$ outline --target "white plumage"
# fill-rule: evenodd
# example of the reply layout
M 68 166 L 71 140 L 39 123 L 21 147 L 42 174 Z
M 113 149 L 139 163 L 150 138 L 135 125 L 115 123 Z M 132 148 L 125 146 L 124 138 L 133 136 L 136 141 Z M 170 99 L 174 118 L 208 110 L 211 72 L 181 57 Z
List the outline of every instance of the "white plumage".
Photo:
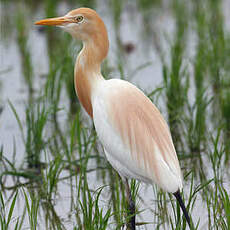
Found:
M 162 125 L 159 123 L 163 122 L 163 127 L 167 128 L 162 116 L 158 113 L 156 117 L 151 117 L 153 122 L 149 124 L 144 124 L 146 113 L 145 108 L 145 104 L 138 104 L 140 100 L 136 100 L 136 97 L 143 97 L 143 103 L 151 103 L 152 109 L 151 114 L 155 112 L 154 106 L 144 94 L 136 87 L 125 81 L 115 79 L 111 80 L 103 80 L 98 83 L 92 95 L 93 115 L 93 119 L 98 136 L 104 147 L 106 156 L 111 164 L 119 173 L 122 177 L 133 178 L 152 184 L 155 183 L 165 190 L 173 193 L 182 188 L 182 180 L 181 173 L 176 154 L 171 139 L 170 133 L 167 130 L 168 139 L 170 143 L 165 142 L 166 148 L 165 156 L 171 155 L 168 159 L 164 159 L 158 146 L 162 143 L 157 143 L 157 138 L 161 138 L 161 133 Z M 118 106 L 124 108 L 124 112 L 119 114 L 120 117 L 116 117 L 115 119 L 129 120 L 129 124 L 132 128 L 130 134 L 128 128 L 124 128 L 124 137 L 127 138 L 130 136 L 131 146 L 127 145 L 126 141 L 121 137 L 123 136 L 118 129 L 111 118 L 111 113 L 116 113 L 115 109 Z M 157 162 L 151 168 L 151 162 L 144 162 L 143 153 L 138 151 L 139 148 L 145 150 L 145 142 L 141 143 L 142 138 L 139 139 L 138 136 L 143 136 L 143 134 L 151 146 L 147 154 L 150 161 L 152 159 Z M 160 137 L 149 136 L 150 134 L 147 129 L 155 125 L 157 130 L 159 129 L 156 135 Z M 135 112 L 129 114 L 130 108 L 126 108 L 127 104 L 131 100 L 133 101 L 131 110 Z M 139 121 L 140 114 L 132 114 L 136 112 L 134 111 L 141 112 L 138 110 L 139 106 L 143 110 Z M 123 93 L 128 95 L 121 101 L 118 95 L 122 95 Z M 140 131 L 138 124 L 141 120 L 142 124 Z M 126 94 L 128 90 L 131 94 Z M 169 160 L 174 157 L 174 160 Z

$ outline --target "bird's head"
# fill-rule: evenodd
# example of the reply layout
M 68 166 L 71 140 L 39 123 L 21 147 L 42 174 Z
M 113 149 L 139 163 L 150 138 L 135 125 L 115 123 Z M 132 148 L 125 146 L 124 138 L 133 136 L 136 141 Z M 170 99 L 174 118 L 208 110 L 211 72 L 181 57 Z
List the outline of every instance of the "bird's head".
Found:
M 87 8 L 79 8 L 69 12 L 65 15 L 61 17 L 51 18 L 45 19 L 35 22 L 36 25 L 42 25 L 57 26 L 62 28 L 66 31 L 70 33 L 74 38 L 84 41 L 88 41 L 89 40 L 102 38 L 107 39 L 107 32 L 104 24 L 102 20 L 99 16 L 94 10 Z

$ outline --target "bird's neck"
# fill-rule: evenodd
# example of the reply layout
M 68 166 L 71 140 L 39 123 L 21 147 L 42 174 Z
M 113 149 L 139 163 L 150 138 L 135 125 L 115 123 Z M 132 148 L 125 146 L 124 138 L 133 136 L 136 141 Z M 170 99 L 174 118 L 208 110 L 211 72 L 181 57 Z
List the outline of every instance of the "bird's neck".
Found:
M 96 38 L 89 40 L 91 41 L 84 42 L 83 48 L 79 54 L 77 60 L 76 59 L 74 78 L 75 86 L 75 90 L 80 101 L 87 113 L 93 118 L 93 114 L 91 98 L 94 90 L 100 82 L 104 80 L 101 74 L 101 63 L 107 55 L 108 49 L 108 39 L 103 43 L 100 38 Z

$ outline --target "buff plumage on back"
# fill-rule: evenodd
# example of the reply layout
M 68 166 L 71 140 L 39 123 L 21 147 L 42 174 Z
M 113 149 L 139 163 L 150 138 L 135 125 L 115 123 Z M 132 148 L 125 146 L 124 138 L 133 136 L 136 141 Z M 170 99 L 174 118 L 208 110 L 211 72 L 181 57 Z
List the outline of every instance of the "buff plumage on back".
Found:
M 164 177 L 162 169 L 162 165 L 168 170 L 169 180 L 175 180 L 175 185 L 171 192 L 176 192 L 177 190 L 182 188 L 182 179 L 180 178 L 181 172 L 176 154 L 168 127 L 162 116 L 158 110 L 146 96 L 134 86 L 128 83 L 128 87 L 121 88 L 109 97 L 110 105 L 108 111 L 111 118 L 114 129 L 120 134 L 122 140 L 130 150 L 133 160 L 136 161 L 139 167 L 144 167 L 148 173 L 150 178 L 162 188 L 168 191 L 167 185 L 162 184 L 162 177 Z M 167 179 L 164 180 L 167 184 Z

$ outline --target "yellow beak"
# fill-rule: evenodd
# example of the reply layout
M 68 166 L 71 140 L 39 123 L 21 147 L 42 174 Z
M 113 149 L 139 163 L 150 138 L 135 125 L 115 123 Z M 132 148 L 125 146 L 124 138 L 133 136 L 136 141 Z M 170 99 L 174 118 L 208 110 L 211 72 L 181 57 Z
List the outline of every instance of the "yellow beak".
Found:
M 73 22 L 74 21 L 70 19 L 72 18 L 66 17 L 59 17 L 55 18 L 50 18 L 41 20 L 34 23 L 36 25 L 42 25 L 57 26 L 64 25 L 64 24 Z

